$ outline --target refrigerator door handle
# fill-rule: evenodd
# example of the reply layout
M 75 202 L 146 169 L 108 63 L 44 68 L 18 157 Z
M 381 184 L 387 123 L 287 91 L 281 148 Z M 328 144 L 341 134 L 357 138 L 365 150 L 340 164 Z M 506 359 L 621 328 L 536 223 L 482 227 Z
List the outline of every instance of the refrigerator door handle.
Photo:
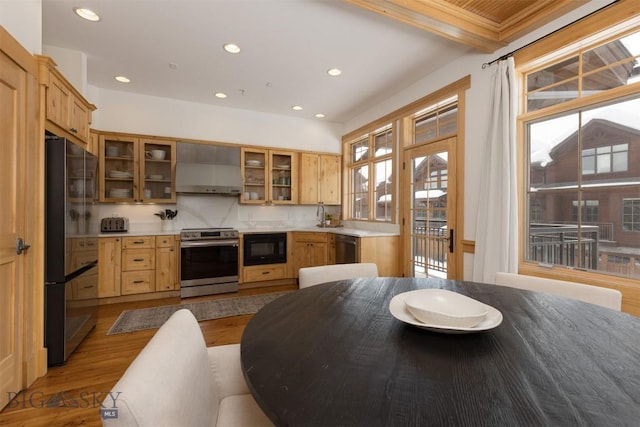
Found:
M 32 246 L 28 244 L 20 237 L 18 237 L 16 241 L 16 252 L 19 256 L 20 255 L 31 247 Z

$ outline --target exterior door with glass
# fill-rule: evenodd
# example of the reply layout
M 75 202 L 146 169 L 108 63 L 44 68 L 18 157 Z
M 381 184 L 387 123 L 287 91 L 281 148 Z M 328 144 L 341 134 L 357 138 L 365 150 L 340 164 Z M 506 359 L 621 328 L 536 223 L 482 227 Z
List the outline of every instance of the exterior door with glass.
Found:
M 406 277 L 435 277 L 456 279 L 456 252 L 460 250 L 455 246 L 456 217 L 455 153 L 456 137 L 446 139 L 423 145 L 407 148 L 405 152 L 404 183 L 404 252 L 403 270 Z

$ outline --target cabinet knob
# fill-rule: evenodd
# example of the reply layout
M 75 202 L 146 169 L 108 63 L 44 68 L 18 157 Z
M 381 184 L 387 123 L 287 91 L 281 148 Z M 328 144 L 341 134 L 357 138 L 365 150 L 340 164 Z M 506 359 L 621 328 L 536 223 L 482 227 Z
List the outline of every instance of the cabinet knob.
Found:
M 71 131 L 69 132 L 76 133 L 79 131 L 75 128 L 70 128 L 69 130 Z
M 143 280 L 142 280 L 137 280 L 132 282 L 135 284 L 145 283 L 144 282 Z
M 142 262 L 145 260 L 143 259 L 137 258 L 132 260 L 135 262 Z

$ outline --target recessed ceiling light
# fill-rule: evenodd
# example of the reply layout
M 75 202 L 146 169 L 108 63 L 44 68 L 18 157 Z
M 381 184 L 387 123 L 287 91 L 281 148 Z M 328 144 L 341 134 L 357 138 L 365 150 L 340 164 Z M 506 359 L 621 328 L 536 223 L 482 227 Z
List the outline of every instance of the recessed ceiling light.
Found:
M 221 92 L 217 92 L 216 94 L 215 92 L 215 96 L 218 98 L 222 99 L 227 98 L 227 95 L 226 94 Z
M 299 111 L 303 109 L 302 107 L 298 105 L 295 105 L 290 108 L 294 109 L 292 110 Z
M 328 74 L 331 76 L 338 76 L 342 74 L 342 72 L 340 69 L 334 68 L 332 68 L 327 70 L 327 74 Z
M 315 114 L 315 117 L 318 118 L 324 118 L 325 116 L 325 115 L 321 113 L 319 113 Z
M 130 79 L 124 76 L 115 76 L 114 79 L 119 82 L 122 83 L 129 83 L 130 81 Z
M 237 45 L 232 43 L 228 43 L 223 46 L 223 47 L 226 52 L 231 53 L 239 53 L 240 51 L 240 47 Z
M 100 16 L 90 9 L 82 8 L 77 7 L 73 9 L 76 14 L 81 17 L 87 20 L 94 22 L 96 22 L 100 20 Z

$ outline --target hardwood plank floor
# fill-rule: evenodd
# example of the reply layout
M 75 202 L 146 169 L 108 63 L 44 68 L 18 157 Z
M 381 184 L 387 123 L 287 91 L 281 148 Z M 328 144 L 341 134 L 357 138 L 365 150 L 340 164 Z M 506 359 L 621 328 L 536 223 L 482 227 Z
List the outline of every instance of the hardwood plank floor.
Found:
M 45 376 L 36 380 L 30 388 L 21 392 L 0 414 L 0 426 L 101 426 L 99 411 L 101 402 L 137 355 L 157 330 L 149 330 L 106 336 L 107 332 L 122 311 L 133 309 L 181 303 L 179 298 L 114 304 L 99 307 L 96 327 L 69 358 L 64 366 L 50 368 Z M 245 315 L 200 322 L 207 346 L 239 343 L 245 326 L 253 315 Z M 297 289 L 297 285 L 284 285 L 275 287 L 242 290 L 237 293 L 194 298 L 189 298 L 189 302 L 251 295 Z

